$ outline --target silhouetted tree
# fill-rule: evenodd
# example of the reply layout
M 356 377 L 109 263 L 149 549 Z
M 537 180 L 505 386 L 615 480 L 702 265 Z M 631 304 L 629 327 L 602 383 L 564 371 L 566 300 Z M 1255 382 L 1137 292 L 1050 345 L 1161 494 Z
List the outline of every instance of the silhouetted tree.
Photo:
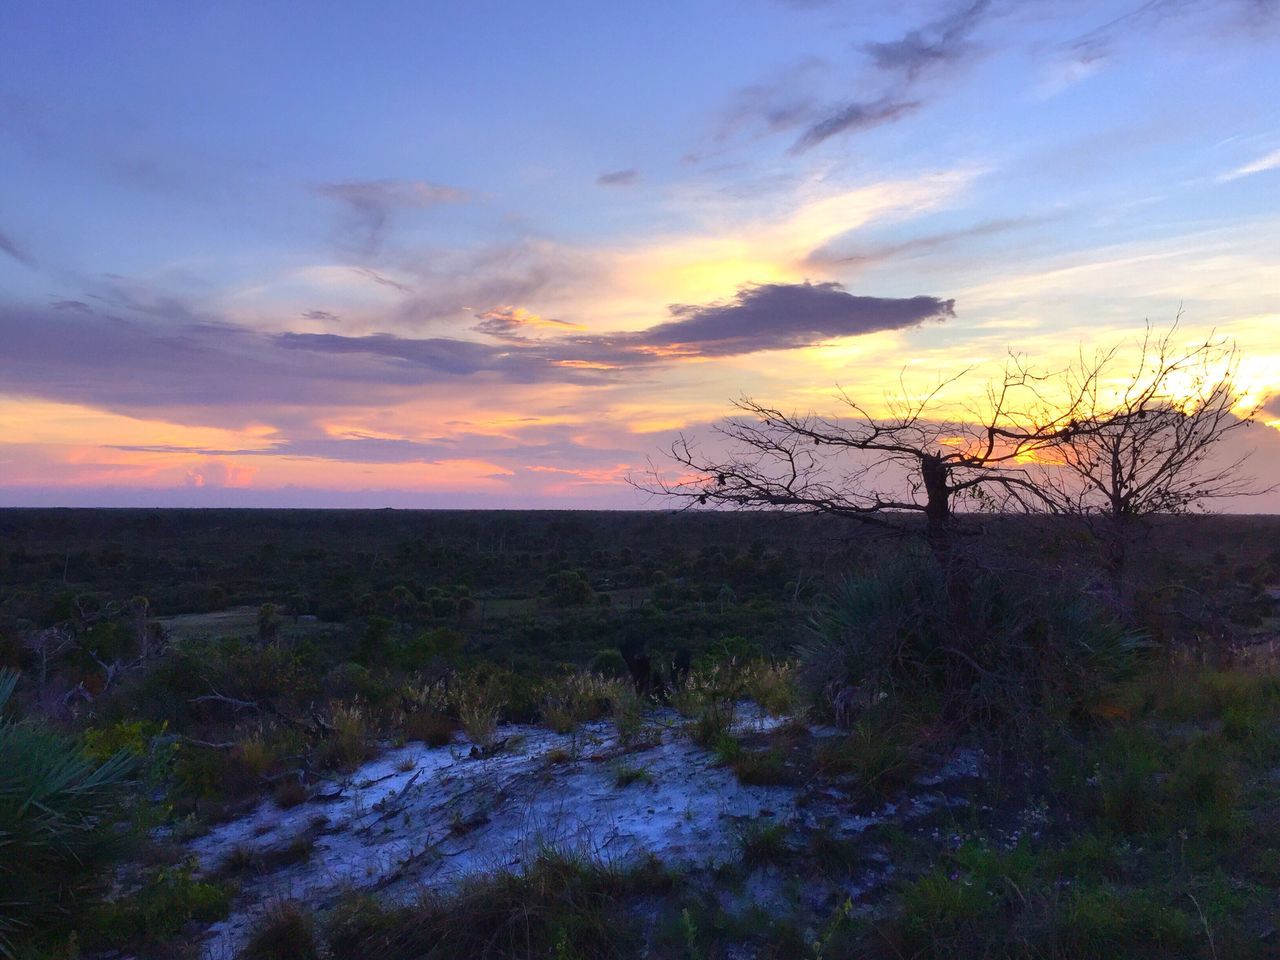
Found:
M 1127 367 L 1114 349 L 1081 359 L 1062 376 L 1077 398 L 1077 429 L 1056 444 L 1036 480 L 1060 510 L 1084 519 L 1099 541 L 1106 569 L 1116 590 L 1122 589 L 1130 545 L 1136 532 L 1153 516 L 1181 514 L 1206 507 L 1209 501 L 1266 492 L 1240 471 L 1251 452 L 1227 453 L 1221 445 L 1253 423 L 1257 408 L 1242 408 L 1243 394 L 1237 384 L 1238 349 L 1232 340 L 1213 337 L 1182 345 L 1176 320 L 1168 332 L 1156 335 L 1148 325 L 1137 359 Z
M 841 389 L 845 417 L 790 413 L 746 397 L 733 403 L 742 416 L 729 417 L 715 428 L 729 448 L 723 457 L 707 457 L 683 434 L 671 447 L 670 458 L 685 476 L 672 482 L 656 467 L 634 484 L 645 491 L 681 499 L 692 505 L 721 505 L 737 508 L 769 508 L 825 514 L 904 531 L 922 528 L 906 518 L 924 517 L 923 533 L 938 554 L 947 554 L 953 541 L 958 504 L 1013 510 L 1051 510 L 1045 491 L 1022 462 L 1076 430 L 1077 407 L 1088 394 L 1078 387 L 1076 395 L 1055 407 L 1042 396 L 1044 378 L 1033 373 L 1015 356 L 1006 367 L 1002 381 L 987 387 L 984 410 L 969 406 L 959 413 L 944 411 L 939 395 L 965 374 L 944 381 L 921 399 L 888 401 L 889 413 L 879 417 Z

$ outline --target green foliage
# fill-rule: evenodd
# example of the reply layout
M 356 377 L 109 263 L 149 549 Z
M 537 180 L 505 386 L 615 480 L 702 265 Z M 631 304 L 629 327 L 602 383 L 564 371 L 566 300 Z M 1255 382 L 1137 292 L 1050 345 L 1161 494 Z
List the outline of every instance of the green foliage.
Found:
M 29 934 L 68 916 L 95 883 L 118 850 L 118 837 L 110 822 L 122 787 L 134 764 L 126 751 L 99 762 L 85 755 L 74 741 L 34 721 L 10 718 L 3 714 L 16 686 L 17 674 L 0 670 L 0 954 L 12 950 L 17 936 Z
M 543 592 L 552 604 L 565 607 L 580 606 L 589 602 L 594 594 L 589 582 L 584 574 L 577 570 L 564 570 L 549 575 L 543 585 Z
M 909 781 L 919 769 L 917 738 L 909 724 L 895 719 L 891 713 L 883 709 L 872 709 L 863 715 L 845 735 L 829 738 L 819 749 L 817 755 L 818 768 L 830 775 L 844 775 L 853 777 L 859 786 L 878 796 L 887 796 Z
M 775 786 L 796 783 L 797 773 L 788 767 L 782 750 L 776 747 L 765 750 L 741 751 L 729 763 L 740 783 L 749 786 Z
M 1026 566 L 995 572 L 972 564 L 943 569 L 930 557 L 906 557 L 850 579 L 817 622 L 815 637 L 802 652 L 805 679 L 813 698 L 833 711 L 845 691 L 862 690 L 868 703 L 881 694 L 916 709 L 927 708 L 960 729 L 977 727 L 1011 736 L 1047 730 L 1053 721 L 1087 719 L 1095 706 L 1136 669 L 1146 642 L 1105 617 L 1096 603 Z
M 227 916 L 233 892 L 226 884 L 195 879 L 195 863 L 189 862 L 159 869 L 147 877 L 141 887 L 129 895 L 105 902 L 92 910 L 87 922 L 90 943 L 117 948 L 126 945 L 143 946 L 157 943 L 178 935 L 189 922 L 213 922 Z
M 788 842 L 786 826 L 779 822 L 761 819 L 747 821 L 738 827 L 736 838 L 743 864 L 749 867 L 780 864 L 790 857 L 793 852 Z

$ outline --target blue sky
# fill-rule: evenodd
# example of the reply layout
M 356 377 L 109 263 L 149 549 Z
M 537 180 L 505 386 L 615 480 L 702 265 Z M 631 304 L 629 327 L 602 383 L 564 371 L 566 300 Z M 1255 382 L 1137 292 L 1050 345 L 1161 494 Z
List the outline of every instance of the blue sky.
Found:
M 1084 344 L 1124 342 L 1183 308 L 1189 337 L 1215 329 L 1239 340 L 1258 400 L 1280 389 L 1280 12 L 1271 0 L 903 3 L 777 2 L 610 4 L 9 2 L 0 39 L 0 316 L 9 348 L 0 359 L 0 503 L 201 503 L 634 506 L 625 476 L 679 429 L 698 434 L 744 391 L 779 403 L 821 407 L 837 381 L 879 397 L 899 382 L 991 363 L 1013 348 L 1051 366 Z

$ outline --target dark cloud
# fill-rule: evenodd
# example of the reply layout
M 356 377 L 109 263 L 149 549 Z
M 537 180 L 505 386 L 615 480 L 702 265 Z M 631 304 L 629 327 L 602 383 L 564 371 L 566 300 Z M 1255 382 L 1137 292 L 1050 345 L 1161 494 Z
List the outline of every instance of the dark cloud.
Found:
M 852 295 L 836 282 L 803 284 L 766 284 L 744 287 L 729 301 L 704 305 L 677 305 L 670 308 L 675 319 L 632 336 L 637 345 L 665 350 L 687 350 L 701 356 L 724 356 L 813 345 L 834 338 L 916 326 L 930 320 L 944 320 L 954 317 L 954 301 L 924 296 L 896 299 Z
M 465 192 L 451 187 L 415 180 L 355 180 L 320 184 L 314 188 L 317 193 L 339 203 L 344 209 L 345 217 L 344 230 L 348 235 L 349 244 L 366 253 L 376 252 L 381 245 L 390 219 L 396 211 L 427 208 L 442 204 L 463 202 L 470 198 Z
M 717 139 L 723 140 L 745 128 L 754 127 L 768 135 L 797 129 L 801 130 L 790 151 L 803 153 L 838 135 L 848 134 L 895 122 L 923 107 L 924 99 L 918 89 L 925 80 L 959 64 L 975 52 L 969 37 L 987 14 L 991 0 L 971 0 L 940 17 L 889 40 L 858 44 L 858 49 L 867 55 L 872 70 L 857 83 L 869 93 L 840 102 L 822 102 L 810 92 L 832 69 L 829 63 L 813 59 L 801 63 L 770 81 L 741 89 L 722 123 Z
M 631 186 L 638 182 L 641 174 L 635 169 L 624 169 L 601 174 L 595 182 L 602 186 Z
M 351 267 L 353 271 L 380 285 L 389 287 L 405 294 L 413 294 L 413 288 L 408 285 L 386 276 L 368 267 Z
M 870 128 L 895 121 L 919 109 L 922 104 L 918 101 L 901 101 L 882 100 L 872 103 L 847 103 L 839 106 L 819 120 L 811 124 L 792 146 L 791 152 L 800 153 L 815 147 L 836 135 Z
M 867 43 L 864 48 L 878 68 L 892 74 L 910 84 L 931 68 L 955 62 L 970 51 L 968 36 L 981 20 L 990 4 L 988 0 L 976 0 L 967 6 L 959 8 L 949 15 L 920 29 L 912 30 L 894 41 Z
M 617 382 L 628 374 L 690 357 L 722 357 L 812 345 L 834 338 L 907 327 L 954 316 L 954 301 L 925 297 L 898 299 L 854 296 L 835 283 L 754 285 L 719 303 L 671 306 L 669 321 L 645 330 L 612 334 L 561 333 L 569 325 L 514 311 L 493 311 L 480 322 L 496 342 L 380 334 L 351 336 L 328 333 L 266 333 L 212 320 L 193 320 L 191 309 L 179 310 L 170 322 L 122 317 L 78 301 L 73 308 L 0 306 L 0 379 L 6 393 L 82 404 L 133 415 L 186 416 L 184 422 L 228 425 L 311 417 L 316 410 L 391 405 L 430 386 L 471 378 L 518 384 L 558 383 L 595 384 Z M 518 332 L 531 324 L 553 332 L 535 339 Z M 144 299 L 149 310 L 166 298 Z
M 287 333 L 274 336 L 272 344 L 286 350 L 310 353 L 315 356 L 336 355 L 382 359 L 388 372 L 399 372 L 403 379 L 426 381 L 489 374 L 508 382 L 531 383 L 551 381 L 572 382 L 594 382 L 602 379 L 600 372 L 557 367 L 555 355 L 540 348 L 518 348 L 513 345 L 496 345 L 441 337 L 414 338 L 385 334 L 346 336 L 334 334 Z
M 304 312 L 300 315 L 304 319 L 323 322 L 338 322 L 341 317 L 328 311 L 316 309 Z
M 8 256 L 27 267 L 35 267 L 35 262 L 28 252 L 9 236 L 0 230 L 0 252 Z

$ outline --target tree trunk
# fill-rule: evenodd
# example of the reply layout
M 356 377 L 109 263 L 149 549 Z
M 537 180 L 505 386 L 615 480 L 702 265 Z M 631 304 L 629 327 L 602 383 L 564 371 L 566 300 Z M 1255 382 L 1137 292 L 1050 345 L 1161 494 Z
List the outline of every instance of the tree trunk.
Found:
M 926 496 L 926 537 L 931 548 L 940 561 L 945 561 L 950 557 L 954 522 L 950 501 L 949 470 L 941 454 L 921 454 L 920 470 Z

